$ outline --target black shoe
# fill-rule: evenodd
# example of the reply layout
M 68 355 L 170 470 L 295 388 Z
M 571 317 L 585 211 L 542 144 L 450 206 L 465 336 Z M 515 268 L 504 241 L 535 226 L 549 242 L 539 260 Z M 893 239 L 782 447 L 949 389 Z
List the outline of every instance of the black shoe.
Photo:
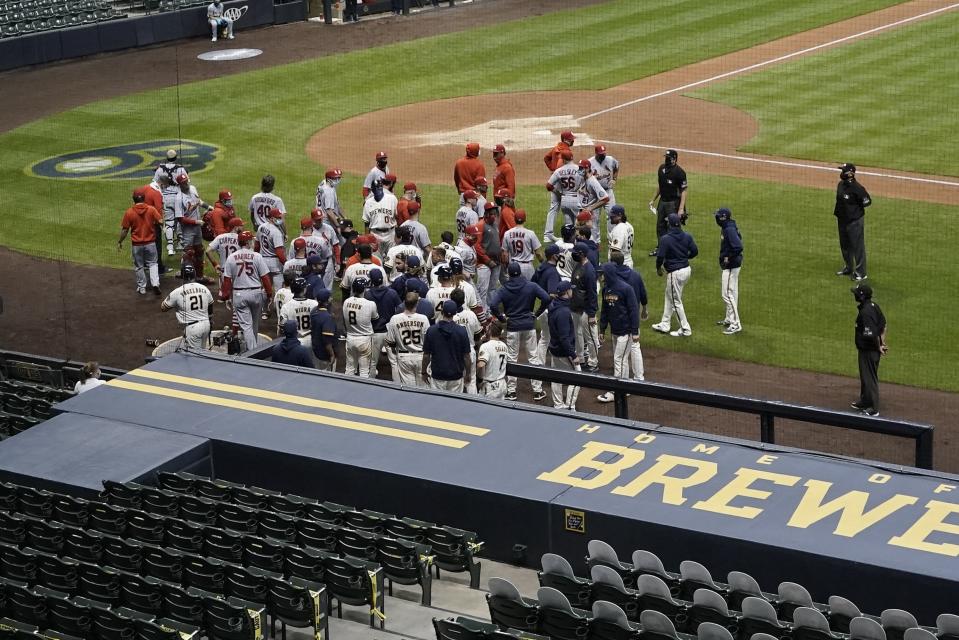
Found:
M 844 268 L 836 272 L 837 277 L 838 276 L 848 276 L 852 275 L 852 272 L 848 269 Z
M 878 417 L 879 413 L 878 409 L 871 408 L 867 408 L 862 411 L 863 414 L 870 417 Z
M 152 289 L 153 293 L 158 296 L 162 295 L 162 293 L 159 287 L 160 286 L 153 286 Z
M 854 409 L 859 411 L 863 411 L 867 409 L 867 407 L 857 401 L 858 402 L 852 402 L 850 406 Z
M 584 370 L 586 372 L 591 373 L 595 373 L 599 372 L 600 368 L 597 364 L 596 366 L 591 367 L 587 366 Z
M 655 248 L 649 251 L 648 256 L 653 257 L 653 256 L 657 256 L 658 252 L 658 247 Z

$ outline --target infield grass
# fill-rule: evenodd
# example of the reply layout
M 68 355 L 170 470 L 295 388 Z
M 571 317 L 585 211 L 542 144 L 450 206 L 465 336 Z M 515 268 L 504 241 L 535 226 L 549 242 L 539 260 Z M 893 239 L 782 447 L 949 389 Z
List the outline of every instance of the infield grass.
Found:
M 959 11 L 953 11 L 818 54 L 702 89 L 689 95 L 734 106 L 750 113 L 760 124 L 760 132 L 741 150 L 780 156 L 817 160 L 848 161 L 864 165 L 959 177 L 959 154 L 954 153 L 959 141 L 956 118 L 959 95 L 959 64 L 954 53 L 959 30 Z
M 308 212 L 321 169 L 304 156 L 305 141 L 318 129 L 353 115 L 401 104 L 481 92 L 603 88 L 893 4 L 893 0 L 724 2 L 685 1 L 669 5 L 623 0 L 607 4 L 370 50 L 323 58 L 90 104 L 25 126 L 1 136 L 3 170 L 0 174 L 0 244 L 46 257 L 128 268 L 129 252 L 114 252 L 119 220 L 134 181 L 61 181 L 24 177 L 23 169 L 40 159 L 67 152 L 138 141 L 181 137 L 219 145 L 218 163 L 193 177 L 208 198 L 219 185 L 231 185 L 241 206 L 258 187 L 259 177 L 269 171 L 278 176 L 277 189 L 292 212 Z M 721 357 L 836 373 L 855 374 L 852 328 L 855 312 L 847 281 L 831 275 L 839 265 L 830 191 L 784 186 L 718 177 L 694 176 L 691 209 L 704 212 L 728 203 L 741 221 L 748 252 L 741 282 L 744 334 L 725 337 L 711 323 L 722 315 L 716 257 L 718 231 L 708 214 L 689 223 L 702 249 L 686 297 L 695 337 L 684 341 L 656 335 L 644 327 L 645 343 Z M 959 391 L 948 363 L 955 362 L 956 347 L 936 339 L 950 331 L 942 307 L 951 292 L 939 274 L 949 250 L 944 233 L 927 239 L 908 220 L 924 219 L 931 225 L 949 225 L 950 207 L 887 199 L 870 208 L 867 235 L 877 296 L 891 322 L 890 340 L 895 356 L 883 365 L 883 380 Z M 652 176 L 621 179 L 617 197 L 629 206 L 637 232 L 636 264 L 650 287 L 652 319 L 662 311 L 662 287 L 643 251 L 653 243 L 653 220 L 642 208 L 653 188 Z M 448 185 L 424 185 L 424 219 L 435 237 L 450 224 L 456 201 Z M 476 69 L 475 50 L 463 44 L 480 42 L 509 67 L 476 80 L 450 69 Z M 530 226 L 541 231 L 546 201 L 540 187 L 522 187 L 518 198 L 531 214 Z M 360 176 L 347 175 L 340 188 L 349 211 L 356 212 Z M 583 54 L 615 48 L 617 56 Z M 402 61 L 402 80 L 395 65 L 382 64 L 384 60 Z M 916 260 L 919 247 L 934 260 Z M 179 118 L 157 118 L 160 113 L 179 114 Z

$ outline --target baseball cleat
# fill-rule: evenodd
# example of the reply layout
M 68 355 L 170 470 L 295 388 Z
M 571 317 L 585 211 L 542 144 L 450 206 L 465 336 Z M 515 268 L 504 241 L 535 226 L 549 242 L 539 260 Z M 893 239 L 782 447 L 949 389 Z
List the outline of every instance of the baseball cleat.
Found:
M 174 254 L 174 250 L 171 246 L 167 246 L 167 255 L 169 256 L 173 256 Z
M 652 257 L 657 256 L 658 252 L 658 247 L 656 247 L 649 251 L 648 256 Z
M 844 268 L 836 272 L 835 275 L 840 276 L 847 276 L 851 275 L 851 271 L 848 271 L 850 270 Z
M 730 324 L 730 322 L 729 321 L 724 319 L 725 320 L 719 320 L 715 322 L 716 325 L 723 326 L 727 326 L 727 328 Z
M 850 406 L 854 409 L 858 411 L 863 411 L 868 408 L 865 405 L 861 404 L 857 401 L 851 403 Z
M 533 396 L 533 400 L 538 402 L 546 398 L 547 396 L 546 392 L 541 390 L 542 391 L 534 392 Z
M 651 327 L 653 330 L 662 333 L 670 333 L 670 326 L 659 323 L 657 324 L 653 324 Z
M 214 36 L 211 38 L 211 42 L 217 42 L 217 38 L 218 37 Z
M 866 279 L 869 277 L 866 275 L 861 275 L 857 273 L 852 275 L 852 279 L 858 282 Z
M 597 400 L 602 403 L 608 403 L 613 402 L 615 398 L 613 393 L 609 392 L 606 392 L 597 396 Z
M 517 400 L 517 394 L 514 392 L 509 392 L 503 397 L 507 400 L 513 401 Z
M 691 330 L 686 330 L 678 329 L 670 332 L 669 331 L 669 335 L 675 337 L 687 337 L 691 336 Z
M 865 415 L 871 417 L 878 417 L 880 412 L 876 409 L 871 408 L 867 408 L 862 410 L 863 415 Z
M 158 296 L 162 295 L 161 291 L 159 287 L 160 286 L 153 286 L 152 289 L 153 293 Z
M 741 326 L 729 326 L 721 332 L 725 335 L 732 335 L 741 332 Z
M 233 36 L 232 34 L 228 36 L 228 39 L 233 40 L 234 38 L 234 34 Z

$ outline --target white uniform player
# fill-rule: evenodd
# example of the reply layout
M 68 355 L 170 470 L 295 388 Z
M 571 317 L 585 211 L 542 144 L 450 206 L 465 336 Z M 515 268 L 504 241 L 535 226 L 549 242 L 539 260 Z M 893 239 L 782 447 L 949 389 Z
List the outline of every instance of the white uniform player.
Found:
M 311 299 L 294 297 L 293 299 L 285 303 L 278 314 L 278 322 L 281 327 L 288 320 L 294 320 L 297 325 L 297 333 L 300 343 L 312 351 L 311 331 L 310 322 L 310 315 L 313 310 L 318 304 L 315 299 Z
M 224 277 L 231 279 L 232 301 L 234 316 L 243 334 L 246 350 L 256 347 L 261 312 L 268 301 L 263 288 L 262 276 L 269 276 L 270 271 L 261 255 L 243 244 L 252 242 L 252 234 L 244 230 L 239 237 L 241 248 L 229 256 L 224 267 Z
M 540 249 L 542 245 L 534 232 L 522 226 L 517 225 L 510 229 L 504 234 L 502 244 L 510 260 L 519 263 L 522 273 L 530 281 L 535 272 L 532 262 L 536 251 Z
M 426 332 L 430 325 L 429 320 L 425 315 L 409 310 L 405 310 L 401 313 L 395 314 L 387 324 L 386 345 L 395 352 L 394 381 L 409 386 L 420 387 L 424 386 L 421 378 L 422 356 L 422 347 Z
M 553 243 L 561 250 L 557 257 L 556 269 L 561 279 L 567 281 L 571 280 L 572 269 L 574 265 L 571 256 L 574 245 L 573 243 L 560 240 Z
M 365 201 L 362 216 L 364 223 L 377 240 L 378 246 L 377 254 L 381 260 L 385 259 L 389 250 L 395 242 L 396 212 L 398 201 L 395 195 L 384 189 L 381 198 L 378 202 L 373 194 Z
M 383 264 L 391 268 L 389 276 L 390 283 L 393 281 L 402 273 L 393 267 L 398 258 L 405 262 L 407 256 L 414 255 L 422 259 L 422 252 L 418 247 L 412 244 L 397 244 L 390 249 L 387 255 L 387 259 Z
M 338 169 L 331 169 L 326 172 L 324 180 L 318 184 L 316 195 L 316 208 L 324 212 L 325 217 L 331 217 L 338 222 L 345 216 L 339 201 L 337 188 L 343 173 Z
M 475 348 L 475 341 L 476 335 L 482 331 L 482 328 L 476 314 L 464 304 L 463 309 L 453 316 L 453 321 L 466 329 L 470 340 L 471 381 L 466 388 L 466 393 L 477 394 L 476 379 L 476 374 L 477 356 Z
M 624 264 L 632 268 L 633 264 L 632 255 L 632 250 L 634 238 L 634 230 L 631 224 L 625 218 L 623 208 L 619 205 L 610 208 L 609 218 L 612 225 L 609 232 L 609 253 L 613 250 L 618 250 L 624 254 Z
M 464 308 L 472 309 L 478 307 L 478 297 L 475 289 L 470 283 L 462 282 L 457 285 L 444 286 L 440 284 L 435 285 L 429 288 L 426 298 L 434 309 L 441 317 L 442 311 L 442 305 L 444 301 L 450 299 L 452 292 L 457 289 L 462 289 L 465 297 Z
M 608 200 L 609 196 L 596 177 L 592 175 L 588 175 L 580 191 L 579 209 L 583 210 L 587 209 L 591 211 L 592 217 L 591 225 L 592 227 L 592 233 L 591 238 L 599 244 L 601 243 L 599 218 L 601 209 Z
M 272 303 L 274 309 L 275 315 L 278 319 L 276 331 L 276 335 L 282 335 L 282 323 L 279 319 L 281 310 L 289 301 L 293 300 L 294 295 L 290 287 L 285 286 L 275 291 Z
M 358 262 L 347 267 L 343 274 L 340 286 L 345 289 L 351 290 L 353 283 L 358 279 L 368 279 L 370 272 L 374 269 L 382 269 L 381 266 L 371 262 L 370 263 Z
M 350 375 L 357 375 L 361 377 L 370 377 L 371 369 L 373 326 L 373 321 L 379 317 L 375 303 L 362 297 L 365 283 L 356 282 L 352 289 L 353 294 L 344 301 L 342 308 L 343 321 L 346 328 L 346 363 L 345 374 Z
M 260 226 L 257 231 L 257 239 L 260 245 L 260 253 L 269 268 L 273 280 L 274 288 L 282 287 L 282 274 L 285 255 L 283 234 L 279 226 L 281 218 L 269 216 L 267 222 Z M 275 208 L 273 212 L 279 212 Z
M 372 190 L 372 186 L 375 181 L 382 181 L 390 171 L 387 162 L 388 157 L 386 153 L 382 151 L 376 154 L 376 164 L 368 173 L 364 180 L 363 185 L 364 193 L 368 193 Z
M 595 155 L 589 158 L 592 172 L 608 195 L 609 199 L 607 206 L 611 206 L 616 204 L 614 189 L 618 176 L 620 165 L 619 161 L 611 155 L 606 154 L 606 149 L 604 145 L 597 144 L 594 149 Z
M 249 210 L 251 217 L 253 228 L 258 230 L 261 225 L 266 222 L 272 209 L 279 209 L 285 218 L 286 213 L 286 209 L 282 199 L 271 192 L 262 191 L 252 196 L 249 206 Z
M 210 313 L 213 303 L 213 297 L 208 288 L 198 282 L 189 282 L 173 290 L 161 304 L 161 310 L 175 309 L 177 318 L 183 329 L 185 347 L 192 349 L 208 349 L 211 328 L 210 321 Z
M 562 210 L 566 224 L 574 224 L 579 204 L 579 197 L 578 193 L 584 181 L 584 177 L 580 171 L 579 166 L 569 159 L 565 164 L 556 169 L 547 181 L 547 189 L 552 193 L 551 206 L 547 214 L 546 229 L 543 239 L 548 241 L 556 239 L 553 232 L 557 208 Z
M 506 367 L 508 360 L 508 350 L 506 344 L 497 337 L 493 337 L 480 346 L 477 359 L 477 364 L 482 366 L 484 371 L 482 392 L 488 397 L 499 399 L 505 398 L 506 392 Z
M 178 222 L 183 218 L 188 218 L 197 221 L 201 219 L 200 209 L 202 201 L 194 185 L 190 184 L 186 192 L 179 187 L 176 195 L 174 199 L 174 216 L 176 220 L 180 225 L 181 240 L 185 245 L 190 246 L 197 243 L 192 240 L 188 242 L 184 239 L 188 231 L 191 238 L 195 236 L 200 239 L 200 225 L 185 225 Z

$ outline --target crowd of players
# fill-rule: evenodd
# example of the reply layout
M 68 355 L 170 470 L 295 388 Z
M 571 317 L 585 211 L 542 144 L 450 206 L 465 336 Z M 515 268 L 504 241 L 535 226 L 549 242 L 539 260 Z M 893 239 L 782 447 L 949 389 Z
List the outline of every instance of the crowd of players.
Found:
M 506 376 L 506 363 L 525 358 L 529 364 L 598 372 L 600 348 L 610 330 L 614 376 L 644 379 L 639 323 L 647 318 L 647 292 L 641 275 L 632 268 L 633 228 L 613 194 L 620 164 L 598 144 L 592 157 L 574 163 L 571 132 L 563 132 L 560 142 L 543 159 L 551 174 L 545 186 L 551 198 L 543 238 L 526 227 L 526 211 L 515 204 L 515 172 L 502 144 L 492 149 L 495 168 L 491 186 L 475 142 L 454 165 L 453 180 L 460 197 L 454 231 L 444 231 L 435 245 L 420 218 L 422 200 L 414 182 L 399 186 L 385 152 L 378 153 L 362 187 L 362 234 L 344 212 L 338 190 L 342 173 L 334 168 L 325 172 L 310 216 L 299 220 L 300 235 L 293 237 L 293 223 L 281 198 L 274 193 L 275 179 L 267 175 L 248 205 L 250 226 L 237 215 L 230 190 L 222 190 L 213 206 L 202 201 L 173 150 L 157 169 L 152 183 L 134 192 L 134 206 L 125 214 L 119 244 L 131 230 L 138 292 L 144 294 L 148 283 L 157 294 L 162 235 L 168 259 L 180 250 L 182 284 L 163 301 L 163 310 L 175 309 L 188 347 L 207 348 L 214 299 L 206 285 L 216 282 L 203 274 L 207 258 L 219 277 L 219 299 L 232 310 L 234 331 L 247 349 L 255 346 L 261 322 L 274 315 L 282 341 L 274 348 L 273 360 L 335 371 L 338 353 L 344 353 L 346 374 L 376 378 L 383 353 L 396 383 L 515 399 L 517 380 Z M 692 334 L 682 303 L 682 290 L 698 251 L 692 236 L 683 231 L 686 178 L 670 149 L 659 171 L 659 188 L 649 206 L 665 229 L 654 252 L 658 275 L 666 275 L 664 314 L 652 329 L 680 337 Z M 720 261 L 724 271 L 725 334 L 741 331 L 735 291 L 743 245 L 728 208 L 716 212 L 723 239 Z M 553 407 L 575 409 L 578 388 L 552 385 Z M 531 381 L 535 401 L 547 398 L 541 382 Z M 556 213 L 564 215 L 559 237 L 554 236 Z M 606 231 L 606 251 L 600 251 L 601 229 Z M 335 290 L 340 289 L 341 304 L 334 305 Z M 612 402 L 612 394 L 602 394 L 599 401 Z M 680 321 L 677 329 L 670 328 L 673 315 Z

